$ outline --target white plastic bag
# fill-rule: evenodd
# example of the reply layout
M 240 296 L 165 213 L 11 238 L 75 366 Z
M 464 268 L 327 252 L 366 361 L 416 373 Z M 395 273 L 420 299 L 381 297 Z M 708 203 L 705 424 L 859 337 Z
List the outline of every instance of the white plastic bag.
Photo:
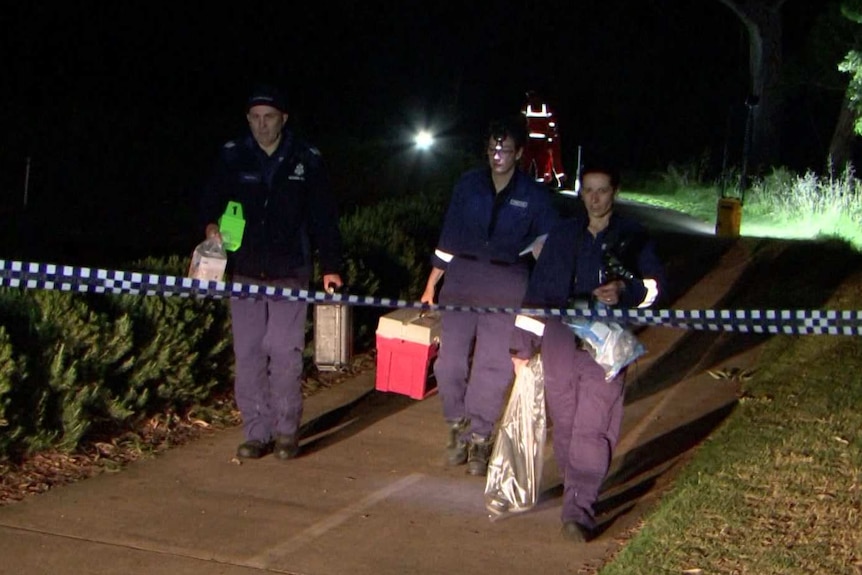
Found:
M 591 321 L 581 318 L 564 321 L 575 334 L 585 342 L 588 351 L 595 360 L 605 370 L 605 379 L 609 381 L 618 375 L 620 371 L 645 353 L 646 349 L 633 333 L 617 322 L 605 321 Z
M 534 507 L 538 499 L 543 463 L 543 454 L 547 430 L 543 373 L 541 358 L 537 355 L 517 373 L 510 397 L 500 423 L 488 467 L 484 494 L 486 507 L 494 516 L 498 517 L 506 514 L 526 511 Z
M 227 255 L 222 243 L 215 239 L 208 239 L 197 245 L 192 255 L 188 273 L 188 277 L 195 279 L 222 281 L 223 279 L 227 261 Z

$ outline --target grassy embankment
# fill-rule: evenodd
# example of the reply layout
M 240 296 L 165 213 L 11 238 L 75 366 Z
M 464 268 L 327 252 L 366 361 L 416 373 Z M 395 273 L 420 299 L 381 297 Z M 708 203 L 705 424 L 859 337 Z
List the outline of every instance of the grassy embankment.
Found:
M 704 443 L 638 531 L 614 559 L 600 571 L 601 575 L 714 574 L 862 574 L 862 383 L 862 340 L 857 336 L 775 336 L 767 343 L 756 375 L 741 385 L 739 405 L 722 426 Z M 776 187 L 775 180 L 757 183 L 745 201 L 742 234 L 766 235 L 767 226 L 778 226 L 784 237 L 824 236 L 839 236 L 859 248 L 862 235 L 859 184 L 850 176 L 831 182 L 808 175 L 797 178 L 784 177 L 785 187 Z M 714 222 L 716 193 L 715 188 L 650 194 L 631 194 L 627 197 L 673 207 Z M 835 272 L 848 277 L 823 305 L 824 309 L 862 310 L 862 271 L 841 269 Z M 829 261 L 815 270 L 799 269 L 799 273 L 829 273 Z M 831 261 L 858 266 L 857 256 Z M 836 253 L 827 248 L 822 254 L 828 259 Z

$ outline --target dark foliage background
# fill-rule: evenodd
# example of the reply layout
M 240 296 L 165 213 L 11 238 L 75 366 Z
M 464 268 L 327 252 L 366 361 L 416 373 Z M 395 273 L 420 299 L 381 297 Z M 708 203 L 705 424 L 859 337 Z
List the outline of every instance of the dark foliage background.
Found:
M 387 197 L 428 191 L 431 180 L 451 187 L 452 177 L 481 147 L 482 132 L 491 118 L 520 110 L 526 90 L 536 90 L 550 101 L 561 126 L 564 165 L 573 166 L 579 144 L 588 154 L 611 153 L 629 170 L 644 173 L 665 169 L 669 163 L 706 162 L 713 176 L 725 160 L 732 165 L 740 162 L 748 87 L 748 36 L 737 18 L 716 0 L 649 0 L 638 2 L 504 0 L 463 3 L 375 0 L 347 5 L 271 3 L 267 5 L 147 2 L 15 3 L 0 15 L 0 46 L 4 55 L 0 142 L 0 240 L 5 254 L 95 264 L 109 258 L 189 252 L 200 234 L 193 216 L 194 199 L 220 144 L 244 130 L 243 103 L 252 83 L 264 79 L 283 85 L 290 94 L 293 127 L 324 151 L 343 211 Z M 788 0 L 783 9 L 787 92 L 782 161 L 794 169 L 821 168 L 843 94 L 839 84 L 823 82 L 809 70 L 834 70 L 835 54 L 811 45 L 812 34 L 828 0 Z M 428 125 L 445 139 L 434 157 L 416 157 L 409 141 L 414 128 Z M 28 157 L 31 167 L 24 210 L 24 175 Z

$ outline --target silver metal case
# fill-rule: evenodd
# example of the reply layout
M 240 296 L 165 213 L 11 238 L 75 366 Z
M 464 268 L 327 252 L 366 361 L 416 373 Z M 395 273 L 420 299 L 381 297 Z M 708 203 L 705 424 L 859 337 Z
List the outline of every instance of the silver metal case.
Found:
M 314 304 L 314 359 L 316 367 L 321 371 L 339 371 L 345 369 L 349 366 L 352 356 L 353 341 L 352 332 L 352 312 L 350 306 L 345 304 Z

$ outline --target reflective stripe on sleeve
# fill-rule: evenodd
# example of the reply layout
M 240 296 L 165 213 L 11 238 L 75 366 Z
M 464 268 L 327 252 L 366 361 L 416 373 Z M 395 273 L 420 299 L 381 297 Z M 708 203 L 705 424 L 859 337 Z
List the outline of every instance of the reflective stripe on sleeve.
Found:
M 515 326 L 531 333 L 539 337 L 543 336 L 545 326 L 544 322 L 528 316 L 522 315 L 517 315 L 515 321 Z
M 439 249 L 435 249 L 435 255 L 441 260 L 446 263 L 450 263 L 454 256 Z
M 644 279 L 643 284 L 647 291 L 644 299 L 638 306 L 638 308 L 645 308 L 651 306 L 657 298 L 659 293 L 657 281 L 653 279 Z

